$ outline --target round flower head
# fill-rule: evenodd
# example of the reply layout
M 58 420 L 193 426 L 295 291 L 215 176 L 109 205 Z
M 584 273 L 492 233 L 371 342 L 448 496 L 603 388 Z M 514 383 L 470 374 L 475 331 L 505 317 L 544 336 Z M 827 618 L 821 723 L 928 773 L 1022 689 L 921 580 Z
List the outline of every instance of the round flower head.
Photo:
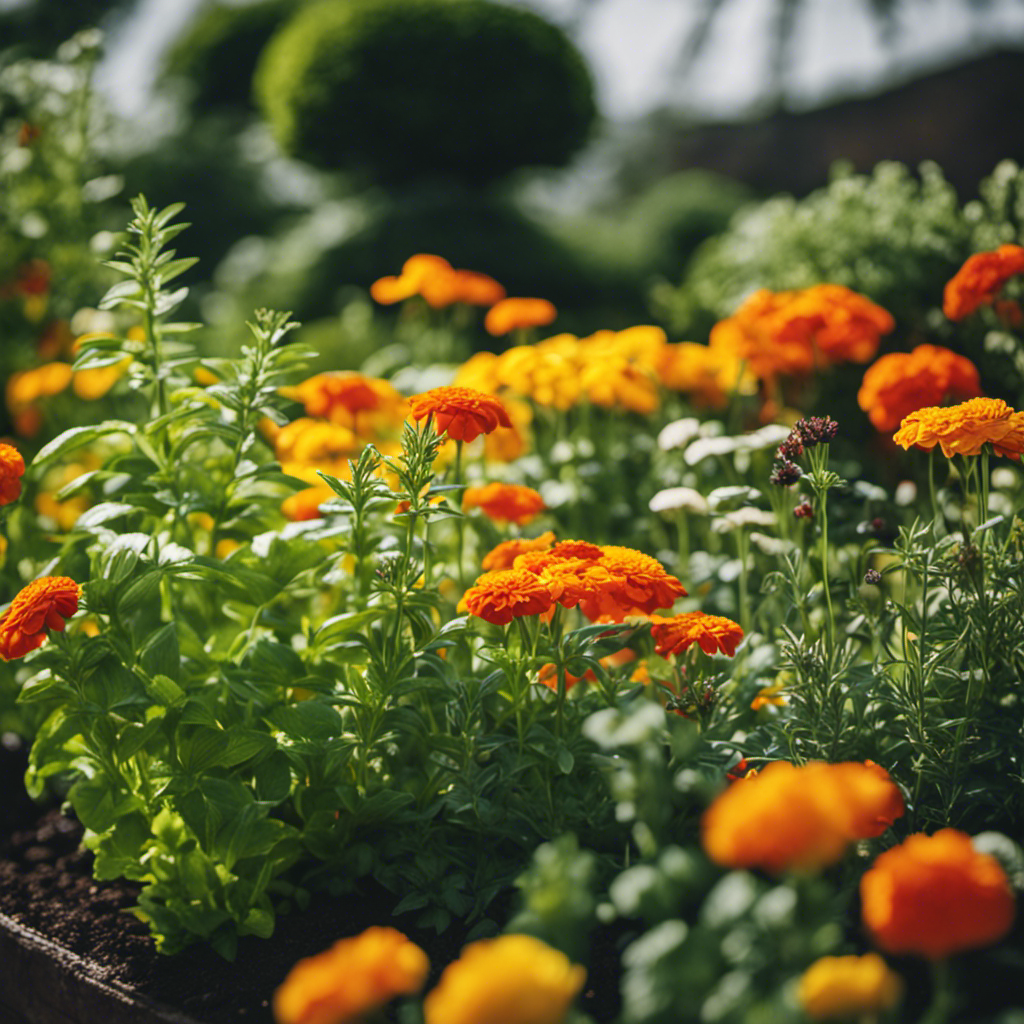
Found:
M 629 614 L 651 614 L 659 609 L 671 607 L 679 597 L 686 596 L 687 592 L 679 580 L 668 573 L 657 559 L 638 551 L 620 546 L 607 545 L 602 547 L 602 554 L 598 564 L 610 574 L 611 582 L 597 595 L 580 603 L 585 615 L 593 621 L 606 616 L 612 621 L 622 622 Z
M 352 416 L 360 412 L 379 409 L 384 399 L 384 392 L 381 385 L 394 392 L 387 382 L 373 380 L 353 371 L 317 374 L 293 388 L 286 389 L 287 393 L 303 403 L 307 416 L 323 418 L 349 425 Z
M 894 436 L 895 442 L 907 450 L 913 445 L 930 451 L 937 443 L 946 457 L 979 455 L 985 443 L 990 443 L 996 454 L 1018 459 L 1024 450 L 1024 413 L 1014 411 L 1001 399 L 975 398 L 959 405 L 947 408 L 931 407 L 920 409 L 907 416 Z
M 480 577 L 467 592 L 463 600 L 466 608 L 471 614 L 497 625 L 507 625 L 514 618 L 544 614 L 553 608 L 554 601 L 549 589 L 538 575 L 523 569 L 514 568 L 487 573 Z
M 876 945 L 896 955 L 913 954 L 938 961 L 963 951 L 993 944 L 1009 931 L 1015 915 L 1014 896 L 1004 870 L 994 857 L 975 851 L 967 834 L 946 828 L 931 836 L 916 834 L 879 856 L 861 880 L 862 918 Z
M 397 277 L 392 276 L 380 278 L 371 285 L 370 292 L 375 301 L 384 305 L 388 305 L 400 302 L 422 293 L 425 287 L 430 288 L 429 282 L 438 277 L 445 278 L 453 273 L 453 269 L 449 263 L 441 257 L 429 254 L 418 254 L 409 258 L 403 266 L 401 275 Z
M 21 493 L 22 485 L 22 477 L 25 471 L 25 465 L 23 457 L 15 447 L 5 443 L 0 443 L 0 506 L 9 504 L 17 500 Z
M 742 628 L 736 622 L 724 617 L 706 614 L 700 611 L 694 611 L 669 618 L 653 617 L 651 633 L 657 654 L 663 656 L 680 654 L 696 643 L 708 655 L 720 653 L 733 657 L 744 635 Z
M 586 976 L 585 968 L 573 964 L 564 954 L 527 935 L 510 934 L 470 944 L 464 949 L 460 958 L 445 969 L 438 984 L 424 999 L 424 1024 L 562 1024 L 574 999 L 583 986 Z
M 971 256 L 947 284 L 944 292 L 943 311 L 950 320 L 957 321 L 964 319 L 983 306 L 991 304 L 1008 279 L 1024 271 L 1024 247 L 1007 243 L 994 251 L 978 253 Z
M 857 398 L 860 408 L 866 412 L 877 430 L 887 432 L 896 430 L 905 417 L 922 408 L 941 405 L 947 399 L 961 401 L 982 395 L 977 368 L 968 359 L 940 346 L 920 344 L 911 353 L 891 353 L 881 357 L 865 373 Z
M 425 953 L 401 933 L 391 927 L 372 927 L 357 936 L 340 940 L 324 953 L 297 962 L 274 995 L 273 1010 L 277 1024 L 345 1024 L 363 1019 L 365 1014 L 384 1005 L 397 996 L 417 993 L 423 986 L 429 972 L 429 962 Z
M 557 311 L 553 304 L 545 299 L 531 298 L 505 298 L 494 305 L 488 312 L 485 318 L 485 329 L 493 336 L 502 336 L 514 330 L 548 325 L 557 317 Z
M 65 620 L 71 618 L 77 610 L 81 587 L 68 577 L 42 577 L 26 585 L 16 596 L 5 614 L 0 619 L 0 659 L 10 660 L 22 657 L 44 644 L 47 628 L 61 631 L 65 629 Z
M 748 394 L 756 389 L 756 381 L 734 351 L 691 342 L 665 345 L 658 360 L 657 374 L 664 387 L 690 395 L 695 403 L 703 407 L 720 408 L 726 406 L 730 395 L 736 392 Z
M 493 482 L 482 487 L 468 487 L 463 494 L 463 509 L 468 510 L 479 507 L 491 520 L 512 522 L 518 525 L 526 524 L 546 508 L 543 498 L 535 489 L 521 485 Z
M 451 440 L 470 442 L 482 434 L 488 434 L 500 427 L 512 427 L 509 416 L 500 400 L 491 395 L 468 388 L 455 386 L 442 386 L 413 397 L 411 401 L 411 415 L 414 421 L 433 416 L 435 430 L 439 434 L 446 433 Z
M 798 1000 L 805 1013 L 814 1020 L 846 1019 L 867 1017 L 892 1008 L 899 1001 L 902 991 L 902 982 L 877 953 L 870 953 L 863 956 L 827 956 L 819 959 L 803 974 L 799 982 L 797 993 Z
M 517 538 L 499 543 L 496 547 L 483 558 L 481 565 L 485 570 L 494 571 L 512 568 L 517 557 L 528 552 L 548 550 L 555 542 L 554 532 L 548 531 L 536 538 L 530 539 Z
M 850 842 L 877 834 L 878 820 L 894 813 L 899 790 L 870 766 L 853 762 L 838 764 L 812 763 L 798 767 L 781 761 L 769 764 L 754 778 L 748 777 L 719 796 L 704 815 L 702 829 L 704 847 L 712 861 L 727 867 L 758 867 L 776 873 L 788 870 L 816 870 L 838 861 Z

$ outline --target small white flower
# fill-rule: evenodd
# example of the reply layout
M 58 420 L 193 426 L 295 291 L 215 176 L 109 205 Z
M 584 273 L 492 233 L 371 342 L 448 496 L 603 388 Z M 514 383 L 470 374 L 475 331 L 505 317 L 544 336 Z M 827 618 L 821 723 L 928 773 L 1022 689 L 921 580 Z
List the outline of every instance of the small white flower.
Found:
M 673 511 L 685 511 L 702 515 L 708 513 L 709 507 L 708 501 L 699 492 L 692 488 L 680 486 L 662 490 L 653 496 L 649 503 L 649 507 L 652 512 L 659 513 Z
M 917 499 L 917 485 L 912 481 L 908 480 L 904 480 L 897 486 L 894 497 L 896 504 L 902 507 L 911 505 Z
M 779 424 L 769 424 L 744 436 L 744 446 L 749 450 L 761 450 L 776 447 L 786 440 L 791 432 L 790 428 Z
M 711 491 L 707 498 L 707 502 L 712 509 L 719 510 L 722 506 L 730 504 L 739 504 L 745 501 L 752 501 L 762 496 L 761 492 L 755 488 L 743 485 L 719 487 Z
M 736 529 L 750 526 L 767 527 L 773 527 L 777 524 L 774 513 L 751 506 L 748 506 L 725 513 L 712 522 L 712 529 L 718 533 L 726 533 Z
M 991 474 L 991 481 L 992 487 L 1001 490 L 1016 490 L 1019 483 L 1019 477 L 1017 471 L 1009 467 L 996 467 Z
M 718 456 L 733 454 L 737 449 L 736 439 L 728 436 L 717 436 L 715 437 L 701 437 L 691 443 L 684 452 L 684 460 L 687 464 L 692 466 L 697 464 L 705 458 L 714 455 Z
M 773 556 L 784 555 L 795 548 L 794 543 L 784 539 L 770 536 L 753 530 L 750 534 L 751 541 L 764 553 Z
M 658 447 L 662 450 L 667 451 L 685 447 L 692 439 L 698 436 L 700 429 L 700 423 L 698 419 L 691 417 L 671 422 L 660 431 L 657 440 Z

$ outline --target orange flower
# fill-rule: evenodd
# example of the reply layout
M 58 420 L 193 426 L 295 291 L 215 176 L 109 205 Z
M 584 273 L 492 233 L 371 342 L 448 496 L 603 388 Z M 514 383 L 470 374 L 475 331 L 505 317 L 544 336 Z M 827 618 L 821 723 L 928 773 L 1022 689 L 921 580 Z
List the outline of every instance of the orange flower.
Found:
M 796 333 L 809 332 L 811 344 L 830 362 L 852 361 L 864 363 L 875 357 L 882 335 L 890 333 L 895 328 L 895 321 L 888 312 L 865 297 L 841 285 L 821 284 L 796 293 L 781 315 L 781 322 L 778 329 Z
M 662 386 L 690 395 L 699 405 L 711 408 L 724 408 L 730 395 L 737 392 L 751 393 L 754 380 L 734 351 L 691 342 L 663 346 L 656 369 Z
M 916 834 L 879 856 L 861 880 L 862 918 L 875 943 L 892 954 L 914 954 L 937 961 L 963 951 L 992 944 L 1008 933 L 1015 915 L 1014 896 L 1003 868 L 994 857 L 975 851 L 967 834 L 946 828 L 931 836 Z
M 13 414 L 19 413 L 33 405 L 38 399 L 56 394 L 68 387 L 72 379 L 72 369 L 69 363 L 53 362 L 33 369 L 12 374 L 6 385 L 6 400 L 9 411 Z
M 352 427 L 360 413 L 386 410 L 395 413 L 402 404 L 402 397 L 387 381 L 375 378 L 368 378 L 352 370 L 318 374 L 293 388 L 283 388 L 281 392 L 303 403 L 307 416 L 328 419 L 333 423 L 347 427 Z
M 452 272 L 450 288 L 454 297 L 452 301 L 473 305 L 490 307 L 504 299 L 506 294 L 505 288 L 493 278 L 485 274 L 466 270 L 456 270 Z M 425 292 L 424 297 L 433 306 L 430 295 Z
M 321 518 L 320 505 L 335 499 L 337 495 L 327 484 L 319 484 L 299 491 L 284 500 L 281 505 L 281 511 L 290 521 L 306 521 Z
M 483 569 L 493 571 L 512 568 L 517 557 L 522 554 L 534 551 L 543 551 L 548 549 L 555 543 L 555 533 L 548 531 L 533 539 L 523 539 L 519 538 L 501 542 L 484 557 L 481 564 Z
M 355 1024 L 367 1013 L 384 1005 L 397 996 L 417 993 L 423 986 L 429 972 L 429 962 L 425 953 L 401 933 L 391 927 L 371 927 L 355 937 L 340 940 L 324 953 L 297 962 L 274 995 L 273 1012 L 278 1024 Z
M 919 345 L 911 353 L 893 353 L 882 356 L 866 372 L 857 396 L 858 404 L 868 415 L 877 430 L 887 432 L 896 430 L 903 419 L 921 408 L 940 405 L 947 399 L 962 401 L 981 395 L 979 373 L 971 361 L 942 346 Z
M 22 479 L 25 469 L 24 459 L 18 450 L 10 444 L 0 443 L 0 506 L 9 504 L 17 500 L 21 493 L 22 485 Z
M 1015 411 L 1000 399 L 978 397 L 950 408 L 932 407 L 919 409 L 904 418 L 893 440 L 907 450 L 912 444 L 929 451 L 939 444 L 945 457 L 978 455 L 985 443 L 990 443 L 997 455 L 1004 455 L 1018 460 L 1024 449 L 1024 413 Z
M 1024 272 L 1024 247 L 1007 243 L 994 251 L 978 253 L 969 257 L 960 269 L 946 285 L 944 293 L 943 311 L 950 320 L 960 321 L 982 307 L 991 303 L 1009 278 Z
M 505 298 L 494 305 L 486 314 L 484 327 L 493 337 L 507 334 L 514 330 L 547 325 L 557 317 L 557 311 L 553 304 L 544 299 L 532 298 Z
M 604 408 L 617 408 L 647 416 L 657 409 L 660 401 L 657 383 L 651 372 L 630 362 L 624 356 L 609 356 L 604 359 L 592 361 L 584 365 L 580 374 L 580 383 L 590 402 Z
M 733 868 L 758 867 L 775 873 L 790 869 L 815 870 L 838 861 L 850 842 L 876 834 L 879 820 L 893 813 L 899 790 L 870 766 L 854 762 L 831 764 L 815 762 L 799 767 L 779 760 L 768 765 L 755 776 L 748 775 L 720 795 L 705 813 L 702 823 L 703 844 L 710 858 L 720 865 Z
M 472 614 L 494 624 L 507 625 L 513 618 L 544 614 L 552 609 L 554 602 L 548 587 L 537 575 L 526 570 L 514 568 L 487 573 L 479 578 L 463 599 L 467 610 Z
M 333 423 L 302 417 L 280 429 L 274 439 L 275 454 L 281 464 L 294 463 L 317 466 L 326 469 L 330 467 L 347 466 L 347 459 L 360 451 L 363 445 L 351 430 Z
M 575 997 L 582 988 L 586 978 L 585 968 L 572 964 L 565 955 L 530 935 L 509 934 L 472 943 L 464 949 L 460 958 L 445 969 L 438 984 L 424 999 L 424 1024 L 562 1024 Z
M 65 630 L 65 620 L 73 616 L 77 610 L 81 587 L 68 577 L 51 577 L 47 576 L 32 581 L 19 592 L 0 621 L 0 659 L 10 660 L 22 657 L 42 645 L 46 638 L 46 629 Z
M 655 643 L 655 652 L 661 656 L 678 655 L 696 643 L 709 655 L 720 652 L 732 658 L 744 635 L 742 628 L 729 618 L 706 614 L 700 611 L 694 611 L 669 618 L 653 617 L 651 633 Z
M 599 565 L 609 573 L 611 581 L 596 598 L 583 601 L 581 607 L 585 615 L 593 621 L 608 615 L 610 621 L 621 622 L 629 615 L 638 613 L 650 615 L 658 609 L 670 607 L 680 597 L 688 594 L 678 579 L 668 573 L 657 559 L 635 550 L 618 546 L 603 546 Z
M 491 520 L 512 522 L 518 525 L 523 525 L 529 522 L 546 507 L 542 497 L 535 489 L 522 485 L 493 482 L 482 487 L 467 487 L 463 495 L 463 509 L 468 510 L 479 507 Z
M 902 982 L 877 953 L 871 953 L 861 956 L 821 957 L 800 978 L 797 994 L 798 1001 L 807 1015 L 816 1020 L 841 1019 L 869 1019 L 879 1012 L 890 1009 L 899 1001 L 902 991 Z
M 496 397 L 469 388 L 454 386 L 442 386 L 413 397 L 411 401 L 411 417 L 417 421 L 426 417 L 433 417 L 434 427 L 438 434 L 446 433 L 451 440 L 470 442 L 481 434 L 488 434 L 500 427 L 511 427 L 512 423 L 503 405 Z
M 628 648 L 624 648 L 600 659 L 600 664 L 608 669 L 621 667 L 637 660 L 637 653 Z M 536 682 L 553 690 L 557 690 L 557 666 L 552 663 L 547 663 L 540 669 Z M 576 676 L 566 671 L 566 691 L 570 690 L 580 681 L 597 682 L 597 677 L 593 671 L 589 669 L 581 676 Z
M 418 254 L 409 258 L 405 263 L 400 277 L 388 277 L 380 278 L 371 285 L 370 294 L 380 304 L 388 305 L 403 301 L 420 293 L 425 284 L 435 277 L 446 277 L 454 271 L 448 261 L 438 256 L 427 254 Z

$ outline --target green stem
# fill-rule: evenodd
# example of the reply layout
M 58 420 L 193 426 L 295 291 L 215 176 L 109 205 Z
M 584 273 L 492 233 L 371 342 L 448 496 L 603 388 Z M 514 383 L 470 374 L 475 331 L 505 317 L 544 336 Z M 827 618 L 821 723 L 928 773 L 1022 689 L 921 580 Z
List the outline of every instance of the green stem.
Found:
M 456 560 L 458 580 L 462 592 L 466 591 L 466 583 L 463 564 L 464 530 L 465 521 L 460 516 L 457 520 L 457 547 Z M 461 482 L 461 468 L 463 443 L 460 439 L 456 444 L 456 454 L 454 472 L 454 483 L 457 487 Z M 455 492 L 460 495 L 459 499 L 461 507 L 461 492 Z
M 933 988 L 933 995 L 931 1004 L 918 1024 L 949 1024 L 954 1007 L 954 993 L 950 968 L 947 960 L 939 960 L 931 964 Z

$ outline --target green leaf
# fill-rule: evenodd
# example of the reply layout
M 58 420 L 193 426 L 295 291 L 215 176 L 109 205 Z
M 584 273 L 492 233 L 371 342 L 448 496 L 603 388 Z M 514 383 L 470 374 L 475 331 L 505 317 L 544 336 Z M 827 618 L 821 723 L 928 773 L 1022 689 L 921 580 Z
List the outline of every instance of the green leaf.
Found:
M 158 703 L 165 706 L 173 706 L 183 702 L 185 698 L 185 693 L 177 683 L 166 675 L 159 674 L 149 679 L 144 679 L 143 684 L 148 694 Z
M 91 443 L 99 437 L 117 433 L 124 433 L 134 436 L 137 432 L 136 426 L 129 422 L 117 420 L 109 420 L 94 425 L 70 428 L 45 445 L 37 454 L 32 463 L 33 467 L 39 467 L 61 455 Z

